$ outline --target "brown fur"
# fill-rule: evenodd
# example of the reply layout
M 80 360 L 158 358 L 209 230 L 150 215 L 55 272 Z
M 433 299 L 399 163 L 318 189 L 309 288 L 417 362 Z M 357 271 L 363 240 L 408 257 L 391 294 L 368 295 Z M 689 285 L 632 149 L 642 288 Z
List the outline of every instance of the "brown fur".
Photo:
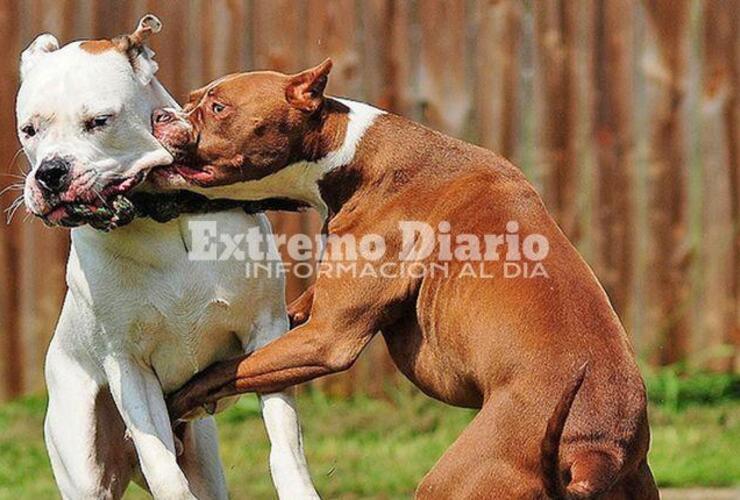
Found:
M 128 57 L 133 66 L 136 57 L 143 49 L 146 41 L 152 33 L 158 32 L 161 28 L 161 22 L 154 16 L 148 14 L 141 18 L 135 31 L 130 34 L 121 35 L 112 39 L 86 40 L 79 45 L 82 50 L 92 54 L 98 54 L 106 52 L 110 50 L 117 50 Z
M 87 40 L 81 43 L 80 48 L 85 51 L 92 54 L 99 54 L 110 50 L 114 50 L 118 47 L 110 40 L 106 39 L 101 40 Z
M 398 255 L 401 246 L 397 223 L 403 220 L 422 220 L 434 226 L 441 221 L 451 221 L 455 233 L 502 234 L 507 221 L 519 221 L 521 234 L 541 233 L 549 240 L 551 250 L 545 262 L 549 279 L 448 279 L 438 276 L 390 279 L 319 276 L 314 289 L 291 308 L 297 324 L 310 312 L 309 320 L 249 357 L 218 364 L 199 375 L 171 400 L 171 411 L 178 418 L 201 404 L 241 392 L 272 391 L 349 368 L 376 332 L 381 331 L 397 367 L 425 393 L 449 404 L 482 409 L 473 421 L 424 479 L 417 490 L 418 498 L 542 498 L 550 494 L 621 499 L 654 499 L 658 493 L 645 460 L 649 441 L 645 390 L 625 333 L 604 292 L 587 265 L 548 214 L 540 198 L 518 169 L 493 153 L 439 133 L 389 113 L 378 118 L 364 134 L 352 162 L 327 174 L 320 182 L 320 192 L 330 210 L 327 231 L 330 235 L 380 234 L 386 238 L 386 259 Z M 263 177 L 294 161 L 318 158 L 340 145 L 347 113 L 338 102 L 323 98 L 314 112 L 286 101 L 292 85 L 305 85 L 305 78 L 264 72 L 234 76 L 210 86 L 188 105 L 199 144 L 190 144 L 188 160 L 208 172 L 193 182 L 207 186 Z M 209 99 L 223 101 L 230 108 L 222 118 L 212 116 Z M 485 263 L 488 273 L 501 275 L 502 261 Z M 585 362 L 590 367 L 584 379 L 577 374 Z M 452 261 L 452 273 L 460 272 L 463 263 Z M 266 128 L 260 136 L 254 133 L 255 122 Z M 542 477 L 543 445 L 547 475 Z M 251 159 L 269 157 L 273 159 L 262 164 Z M 559 424 L 547 432 L 548 419 Z M 558 404 L 565 393 L 567 405 Z

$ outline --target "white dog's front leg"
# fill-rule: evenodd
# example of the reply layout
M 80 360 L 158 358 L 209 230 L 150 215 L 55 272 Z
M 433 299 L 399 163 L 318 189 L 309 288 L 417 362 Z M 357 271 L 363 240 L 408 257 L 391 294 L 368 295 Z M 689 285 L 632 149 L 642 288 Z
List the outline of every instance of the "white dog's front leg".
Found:
M 320 498 L 313 486 L 304 454 L 301 430 L 295 402 L 289 391 L 267 394 L 259 394 L 263 417 L 268 437 L 271 443 L 270 462 L 271 476 L 280 499 L 316 499 Z M 272 310 L 267 311 L 256 320 L 249 335 L 244 341 L 244 351 L 249 353 L 266 345 L 280 336 L 290 328 L 283 299 L 283 280 L 275 280 L 272 284 L 275 288 L 275 299 L 269 303 Z M 271 258 L 280 258 L 276 247 L 271 247 Z M 268 234 L 270 233 L 269 224 L 263 219 Z
M 314 499 L 319 498 L 312 483 L 305 458 L 299 421 L 294 399 L 285 392 L 259 395 L 267 433 L 271 442 L 270 463 L 272 477 L 280 499 Z
M 172 430 L 161 387 L 153 372 L 125 356 L 107 357 L 104 362 L 104 367 L 109 383 L 111 393 L 134 443 L 142 471 L 153 497 L 157 499 L 196 499 L 190 489 L 186 478 L 177 462 Z

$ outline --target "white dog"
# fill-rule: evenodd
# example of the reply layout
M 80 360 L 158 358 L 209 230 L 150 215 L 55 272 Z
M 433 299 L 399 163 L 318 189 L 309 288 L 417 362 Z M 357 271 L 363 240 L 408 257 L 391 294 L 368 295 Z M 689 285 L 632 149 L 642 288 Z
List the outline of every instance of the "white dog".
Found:
M 84 225 L 71 230 L 72 243 L 67 272 L 68 295 L 45 361 L 49 403 L 45 426 L 46 441 L 55 477 L 64 499 L 120 498 L 132 478 L 147 488 L 156 499 L 223 498 L 228 495 L 218 453 L 216 428 L 212 417 L 186 424 L 179 457 L 163 397 L 211 363 L 260 347 L 288 330 L 282 280 L 246 278 L 243 261 L 192 262 L 188 258 L 190 220 L 215 220 L 223 233 L 246 234 L 253 227 L 270 234 L 267 217 L 234 210 L 203 216 L 184 216 L 163 225 L 144 218 L 107 234 Z M 152 167 L 169 163 L 172 157 L 150 134 L 150 115 L 156 107 L 177 105 L 154 77 L 157 66 L 144 42 L 149 33 L 160 29 L 159 20 L 147 15 L 134 34 L 111 40 L 73 42 L 61 48 L 52 34 L 40 35 L 21 55 L 22 84 L 16 101 L 19 137 L 32 167 L 25 184 L 25 202 L 31 211 L 53 225 L 80 226 L 79 207 L 93 214 L 116 196 L 135 187 Z M 281 393 L 261 396 L 263 415 L 271 444 L 270 467 L 280 498 L 316 498 L 305 462 L 296 410 L 290 397 Z M 127 213 L 115 206 L 108 225 L 115 226 Z

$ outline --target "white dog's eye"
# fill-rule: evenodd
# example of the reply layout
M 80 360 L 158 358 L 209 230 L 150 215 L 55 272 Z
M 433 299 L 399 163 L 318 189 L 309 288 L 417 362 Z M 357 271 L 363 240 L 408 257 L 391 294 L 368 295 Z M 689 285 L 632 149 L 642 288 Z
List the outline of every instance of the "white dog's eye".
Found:
M 109 124 L 112 117 L 109 113 L 105 115 L 100 115 L 93 118 L 85 121 L 84 126 L 85 130 L 88 132 L 101 128 Z
M 21 132 L 28 138 L 35 136 L 37 131 L 36 130 L 35 126 L 32 124 L 27 124 L 21 128 Z

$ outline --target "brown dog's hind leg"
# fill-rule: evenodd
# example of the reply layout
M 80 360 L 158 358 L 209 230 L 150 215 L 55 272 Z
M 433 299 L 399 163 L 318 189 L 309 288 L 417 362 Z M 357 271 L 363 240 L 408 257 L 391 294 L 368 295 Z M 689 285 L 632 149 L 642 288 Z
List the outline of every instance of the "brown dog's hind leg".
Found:
M 545 498 L 535 464 L 531 471 L 515 460 L 519 457 L 530 455 L 524 448 L 531 448 L 536 457 L 538 443 L 534 441 L 528 442 L 522 440 L 516 415 L 493 400 L 487 403 L 463 432 L 427 474 L 417 488 L 415 497 L 420 500 L 453 499 L 522 499 Z M 511 452 L 518 447 L 520 452 Z

